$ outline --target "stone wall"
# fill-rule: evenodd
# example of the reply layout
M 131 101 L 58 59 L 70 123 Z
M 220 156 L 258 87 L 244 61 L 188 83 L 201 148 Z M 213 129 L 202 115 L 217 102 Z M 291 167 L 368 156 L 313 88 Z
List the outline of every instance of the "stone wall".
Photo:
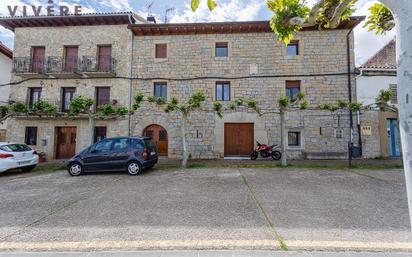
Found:
M 220 81 L 231 81 L 232 98 L 258 99 L 260 109 L 274 110 L 280 95 L 285 95 L 285 80 L 301 80 L 301 91 L 305 93 L 311 106 L 317 106 L 321 103 L 329 103 L 348 99 L 347 75 L 319 76 L 298 76 L 304 74 L 347 73 L 346 38 L 347 30 L 299 32 L 296 38 L 299 42 L 300 53 L 297 57 L 286 56 L 286 46 L 277 44 L 274 33 L 160 36 L 139 36 L 135 38 L 133 74 L 142 79 L 134 81 L 133 91 L 143 93 L 147 96 L 153 95 L 153 82 L 164 81 L 168 83 L 168 98 L 175 97 L 182 101 L 187 100 L 189 96 L 198 90 L 204 91 L 206 98 L 205 111 L 196 112 L 191 115 L 188 130 L 188 139 L 189 151 L 194 158 L 214 158 L 223 156 L 222 142 L 223 138 L 222 124 L 226 121 L 231 122 L 255 122 L 255 138 L 265 143 L 280 143 L 280 127 L 278 114 L 261 117 L 253 116 L 253 112 L 242 110 L 238 113 L 226 113 L 223 119 L 218 118 L 212 111 L 212 103 L 215 98 L 215 82 Z M 295 111 L 287 114 L 287 129 L 302 132 L 303 142 L 300 147 L 289 149 L 288 154 L 293 158 L 303 158 L 306 152 L 339 152 L 346 158 L 347 145 L 350 135 L 348 114 L 332 115 L 328 112 L 320 111 Z M 169 134 L 169 157 L 180 157 L 182 150 L 180 127 L 180 121 L 177 114 L 165 114 L 162 110 L 149 104 L 143 106 L 134 117 L 134 134 L 139 134 L 149 125 L 158 124 L 166 128 Z M 215 42 L 229 42 L 229 58 L 214 58 Z M 157 43 L 166 43 L 168 48 L 168 59 L 154 59 L 154 48 Z M 355 98 L 355 81 L 353 76 L 352 81 L 353 100 Z M 336 130 L 342 130 L 342 138 L 336 138 Z M 258 68 L 257 74 L 251 74 L 251 67 Z M 353 69 L 353 39 L 351 45 L 351 57 Z M 248 77 L 252 75 L 261 77 Z M 190 78 L 193 80 L 181 80 Z
M 46 56 L 64 56 L 64 46 L 79 46 L 79 56 L 97 56 L 98 50 L 98 45 L 112 45 L 112 56 L 116 61 L 116 76 L 122 78 L 84 78 L 80 77 L 76 79 L 34 79 L 12 86 L 10 92 L 10 100 L 28 103 L 28 87 L 42 87 L 41 99 L 57 105 L 60 109 L 61 101 L 62 87 L 76 87 L 76 94 L 94 98 L 96 93 L 96 87 L 110 87 L 110 100 L 117 100 L 119 106 L 128 106 L 130 81 L 124 78 L 130 77 L 130 62 L 131 40 L 132 33 L 127 29 L 127 25 L 106 25 L 101 26 L 56 27 L 38 28 L 17 28 L 15 32 L 14 57 L 30 57 L 32 46 L 46 46 Z M 49 159 L 55 157 L 55 133 L 56 127 L 73 126 L 77 127 L 77 136 L 76 153 L 85 148 L 88 142 L 88 119 L 58 118 L 49 119 L 45 118 L 31 117 L 29 118 L 14 118 L 9 120 L 7 139 L 17 142 L 24 142 L 25 132 L 25 126 L 38 126 L 37 145 L 32 148 L 46 152 Z M 114 121 L 96 121 L 94 126 L 107 126 L 107 137 L 127 135 L 127 118 L 121 118 Z M 23 78 L 15 74 L 11 77 L 13 82 L 20 82 Z M 47 145 L 41 145 L 42 140 L 46 140 Z

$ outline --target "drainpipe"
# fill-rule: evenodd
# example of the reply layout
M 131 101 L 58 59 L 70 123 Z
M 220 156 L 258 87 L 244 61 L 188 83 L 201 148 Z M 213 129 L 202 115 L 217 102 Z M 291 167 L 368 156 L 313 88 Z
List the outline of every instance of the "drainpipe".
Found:
M 348 85 L 348 97 L 349 103 L 352 103 L 352 91 L 351 72 L 351 68 L 350 47 L 350 36 L 353 31 L 353 27 L 348 33 L 346 37 L 347 41 L 347 65 Z M 353 137 L 353 113 L 350 109 L 349 113 L 350 117 L 350 132 L 348 146 L 349 167 L 352 167 L 352 157 Z
M 133 31 L 131 31 L 131 40 L 132 46 L 131 44 L 130 61 L 130 72 L 129 81 L 130 79 L 129 88 L 129 92 L 128 107 L 129 111 L 128 116 L 128 136 L 131 136 L 131 127 L 132 109 L 132 99 L 133 75 L 133 70 L 134 52 L 134 41 L 135 39 Z

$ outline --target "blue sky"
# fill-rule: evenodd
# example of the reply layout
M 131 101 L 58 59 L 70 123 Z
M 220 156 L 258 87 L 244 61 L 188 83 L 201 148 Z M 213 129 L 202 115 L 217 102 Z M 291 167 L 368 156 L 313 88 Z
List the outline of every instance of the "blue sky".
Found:
M 169 15 L 170 22 L 186 22 L 229 21 L 262 20 L 266 20 L 270 18 L 271 14 L 267 9 L 265 0 L 215 0 L 218 4 L 217 8 L 211 13 L 207 8 L 205 0 L 204 0 L 196 13 L 193 13 L 190 8 L 190 0 L 170 0 L 166 1 L 158 0 L 65 0 L 61 1 L 55 0 L 55 5 L 67 5 L 71 6 L 81 4 L 83 12 L 104 12 L 133 11 L 145 17 L 147 14 L 147 6 L 152 3 L 151 13 L 156 16 L 158 20 L 164 21 L 165 15 L 165 10 L 169 8 L 176 8 Z M 358 65 L 363 63 L 377 51 L 381 48 L 394 37 L 395 33 L 391 32 L 384 36 L 377 36 L 359 26 L 355 31 L 355 44 L 356 62 Z M 21 5 L 38 5 L 47 6 L 47 0 L 0 0 L 0 16 L 9 16 L 7 6 Z M 0 26 L 0 40 L 11 48 L 13 47 L 13 33 L 5 29 Z M 367 15 L 369 7 L 376 1 L 360 0 L 357 5 L 358 10 L 354 15 Z M 307 0 L 310 6 L 317 0 Z

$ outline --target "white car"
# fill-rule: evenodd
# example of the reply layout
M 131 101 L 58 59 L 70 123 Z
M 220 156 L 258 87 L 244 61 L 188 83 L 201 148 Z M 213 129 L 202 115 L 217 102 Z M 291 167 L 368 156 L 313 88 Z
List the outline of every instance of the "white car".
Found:
M 24 144 L 14 143 L 5 143 L 0 142 L 0 173 L 13 169 L 21 169 L 24 171 L 30 171 L 35 168 L 38 163 L 39 159 L 37 153 L 28 146 Z

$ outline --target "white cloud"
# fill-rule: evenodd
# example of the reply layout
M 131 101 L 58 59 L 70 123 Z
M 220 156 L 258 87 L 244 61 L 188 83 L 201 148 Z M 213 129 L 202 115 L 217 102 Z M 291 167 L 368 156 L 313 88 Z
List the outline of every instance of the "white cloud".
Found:
M 390 31 L 385 35 L 376 35 L 374 31 L 370 33 L 367 28 L 363 28 L 364 23 L 363 21 L 355 30 L 355 47 L 356 65 L 361 65 L 367 61 L 371 57 L 383 47 L 391 40 L 395 37 L 395 30 Z M 364 15 L 368 16 L 370 12 L 369 9 L 373 4 L 377 3 L 377 1 L 373 1 L 361 0 L 357 5 L 358 8 L 355 15 Z
M 129 11 L 133 9 L 129 1 L 127 0 L 103 0 L 98 4 L 108 7 L 114 11 Z
M 183 12 L 177 12 L 171 19 L 172 23 L 202 22 L 210 22 L 233 21 L 240 21 L 255 20 L 260 10 L 265 4 L 264 2 L 259 0 L 255 0 L 247 2 L 239 0 L 230 0 L 224 3 L 219 2 L 217 8 L 212 12 L 207 8 L 206 1 L 202 1 L 202 3 L 199 8 L 196 12 L 192 12 L 189 4 L 186 4 Z

